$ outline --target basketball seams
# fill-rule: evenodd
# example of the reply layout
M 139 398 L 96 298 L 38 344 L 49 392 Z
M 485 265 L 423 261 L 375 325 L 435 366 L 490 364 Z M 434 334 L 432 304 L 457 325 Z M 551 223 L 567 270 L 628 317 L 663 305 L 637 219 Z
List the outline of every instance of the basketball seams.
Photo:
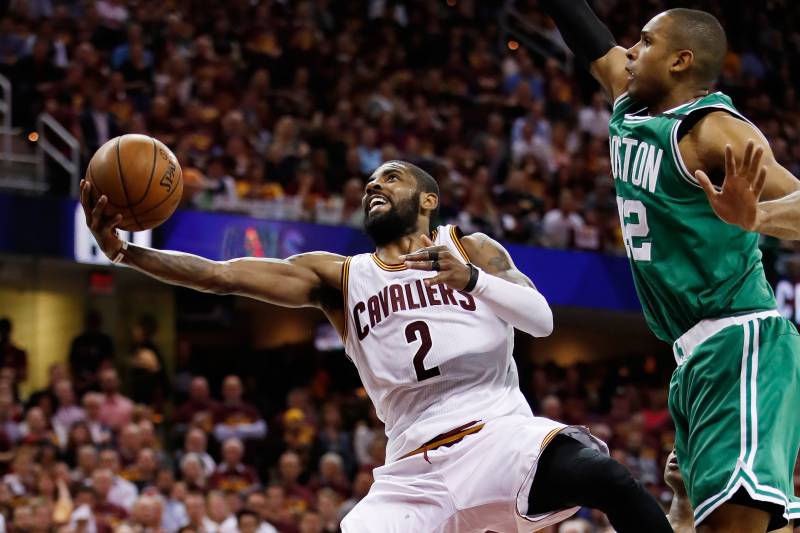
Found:
M 121 161 L 120 147 L 121 141 L 121 136 L 118 136 L 116 144 L 116 152 L 117 158 L 118 174 L 122 187 L 123 193 L 129 210 L 134 220 L 141 230 L 145 229 L 139 221 L 133 209 L 128 195 L 122 168 Z
M 93 188 L 97 190 L 98 198 L 104 195 L 103 191 L 101 190 L 96 181 L 92 176 L 91 164 L 87 166 L 88 177 L 91 184 Z M 114 203 L 110 200 L 108 195 L 106 195 L 108 205 L 114 207 L 119 208 L 124 210 L 125 206 L 119 205 Z
M 178 188 L 176 185 L 168 194 L 168 195 L 156 204 L 152 206 L 145 210 L 138 213 L 140 216 L 148 213 L 154 210 L 164 204 L 168 200 L 169 200 Z M 183 185 L 182 170 L 181 168 L 180 175 L 180 179 L 181 189 L 182 191 Z
M 140 205 L 146 198 L 150 188 L 155 171 L 157 162 L 157 147 L 156 140 L 150 136 L 153 146 L 153 161 L 150 175 L 144 192 L 138 201 L 132 204 L 130 204 L 130 208 Z

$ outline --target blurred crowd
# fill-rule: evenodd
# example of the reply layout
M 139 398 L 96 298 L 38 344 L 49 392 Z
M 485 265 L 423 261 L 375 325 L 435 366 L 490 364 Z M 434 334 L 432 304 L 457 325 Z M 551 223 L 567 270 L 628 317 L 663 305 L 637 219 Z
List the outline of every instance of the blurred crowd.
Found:
M 232 210 L 261 216 L 360 226 L 363 216 L 360 201 L 365 179 L 381 161 L 396 158 L 411 160 L 430 170 L 441 184 L 441 221 L 459 223 L 465 232 L 482 231 L 512 242 L 617 252 L 621 250 L 617 209 L 609 173 L 607 139 L 608 104 L 584 71 L 566 69 L 560 37 L 533 0 L 509 2 L 552 46 L 552 58 L 535 55 L 506 34 L 500 22 L 505 3 L 470 0 L 248 1 L 156 0 L 7 0 L 0 5 L 0 70 L 14 80 L 15 123 L 31 129 L 39 111 L 48 111 L 82 142 L 84 164 L 100 144 L 121 133 L 140 132 L 157 137 L 172 148 L 183 166 L 187 202 L 197 208 Z M 800 63 L 800 16 L 790 0 L 776 0 L 760 4 L 709 0 L 701 4 L 716 14 L 727 28 L 731 48 L 719 86 L 770 138 L 777 160 L 800 175 L 798 71 L 789 67 Z M 673 2 L 665 0 L 630 2 L 598 0 L 593 5 L 624 47 L 636 43 L 642 23 Z M 54 170 L 52 190 L 66 192 Z
M 87 532 L 220 533 L 336 533 L 342 517 L 367 494 L 373 482 L 372 470 L 384 463 L 386 440 L 383 427 L 350 365 L 340 353 L 324 353 L 324 359 L 340 359 L 356 380 L 327 375 L 324 365 L 302 364 L 309 372 L 306 378 L 293 377 L 275 358 L 267 366 L 286 386 L 282 389 L 262 379 L 250 380 L 256 368 L 242 368 L 243 377 L 213 372 L 203 375 L 197 362 L 183 361 L 170 373 L 154 339 L 156 320 L 144 315 L 132 325 L 131 346 L 120 350 L 103 331 L 100 314 L 90 312 L 84 332 L 73 339 L 68 358 L 50 366 L 48 385 L 23 397 L 19 391 L 26 378 L 27 352 L 13 342 L 13 323 L 0 319 L 0 531 L 79 533 Z M 569 423 L 585 425 L 610 445 L 613 455 L 633 472 L 667 509 L 673 495 L 661 476 L 674 434 L 666 404 L 668 378 L 673 362 L 639 356 L 625 359 L 562 367 L 519 359 L 521 387 L 536 414 Z M 564 527 L 576 531 L 611 533 L 603 514 L 581 509 L 578 519 Z M 574 531 L 552 527 L 547 533 Z

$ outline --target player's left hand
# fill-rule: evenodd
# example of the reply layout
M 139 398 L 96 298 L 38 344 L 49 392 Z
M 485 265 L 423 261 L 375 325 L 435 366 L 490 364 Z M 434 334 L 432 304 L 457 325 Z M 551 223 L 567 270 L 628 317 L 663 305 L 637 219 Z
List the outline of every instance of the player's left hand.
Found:
M 426 235 L 421 235 L 424 247 L 409 254 L 400 257 L 408 268 L 426 271 L 438 271 L 438 274 L 424 280 L 425 285 L 429 286 L 439 283 L 444 283 L 456 290 L 463 290 L 469 282 L 471 272 L 469 267 L 455 257 L 445 245 L 436 246 Z
M 758 203 L 766 180 L 767 170 L 765 166 L 761 166 L 761 161 L 764 151 L 763 147 L 755 148 L 754 140 L 749 140 L 740 166 L 736 164 L 731 145 L 725 145 L 725 176 L 721 191 L 716 190 L 705 172 L 697 169 L 695 176 L 705 192 L 711 206 L 720 219 L 730 224 L 737 225 L 748 231 L 754 231 L 758 223 Z

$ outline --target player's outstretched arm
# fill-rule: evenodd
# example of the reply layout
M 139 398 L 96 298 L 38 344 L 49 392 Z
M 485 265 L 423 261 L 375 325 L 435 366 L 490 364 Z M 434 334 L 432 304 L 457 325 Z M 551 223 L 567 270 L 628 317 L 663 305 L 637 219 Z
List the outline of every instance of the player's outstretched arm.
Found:
M 800 240 L 800 180 L 776 161 L 767 140 L 756 127 L 725 112 L 714 112 L 703 118 L 680 143 L 681 154 L 697 180 L 704 190 L 713 209 L 721 219 L 744 229 L 788 240 Z M 720 191 L 714 187 L 708 174 L 725 173 Z
M 601 85 L 612 101 L 627 90 L 627 75 L 625 67 L 627 61 L 625 49 L 617 45 L 610 31 L 597 17 L 585 0 L 539 0 L 545 11 L 555 22 L 565 41 L 581 63 L 589 68 L 590 72 Z
M 81 185 L 81 201 L 86 217 L 86 221 L 102 251 L 112 260 L 121 253 L 124 263 L 160 281 L 214 294 L 235 294 L 289 307 L 313 306 L 325 308 L 329 289 L 340 290 L 341 273 L 344 257 L 321 252 L 302 254 L 283 260 L 246 258 L 220 262 L 185 253 L 159 250 L 128 244 L 125 249 L 115 230 L 121 219 L 121 214 L 111 219 L 103 214 L 108 199 L 102 195 L 92 207 L 90 199 L 90 183 L 83 181 Z
M 538 337 L 549 336 L 553 329 L 553 315 L 546 300 L 536 289 L 531 280 L 516 268 L 507 251 L 498 243 L 484 234 L 478 233 L 460 239 L 472 263 L 467 265 L 455 258 L 446 246 L 435 246 L 425 235 L 421 236 L 425 247 L 401 258 L 410 269 L 437 271 L 436 275 L 424 280 L 428 286 L 443 282 L 456 290 L 470 292 L 476 299 L 489 306 L 496 315 L 517 329 Z

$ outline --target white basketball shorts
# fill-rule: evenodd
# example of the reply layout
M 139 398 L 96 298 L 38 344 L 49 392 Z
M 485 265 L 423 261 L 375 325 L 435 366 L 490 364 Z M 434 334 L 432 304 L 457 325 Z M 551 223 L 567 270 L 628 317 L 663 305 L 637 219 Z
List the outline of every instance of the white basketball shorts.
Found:
M 541 451 L 556 433 L 566 434 L 607 454 L 607 445 L 589 434 L 586 428 L 561 424 L 545 418 L 512 415 L 487 421 L 482 429 L 451 446 L 428 451 L 428 463 L 421 453 L 391 463 L 374 470 L 375 481 L 368 494 L 344 518 L 341 525 L 343 533 L 461 533 L 494 531 L 500 533 L 531 533 L 566 519 L 577 511 L 578 507 L 536 516 L 527 516 L 528 497 Z

